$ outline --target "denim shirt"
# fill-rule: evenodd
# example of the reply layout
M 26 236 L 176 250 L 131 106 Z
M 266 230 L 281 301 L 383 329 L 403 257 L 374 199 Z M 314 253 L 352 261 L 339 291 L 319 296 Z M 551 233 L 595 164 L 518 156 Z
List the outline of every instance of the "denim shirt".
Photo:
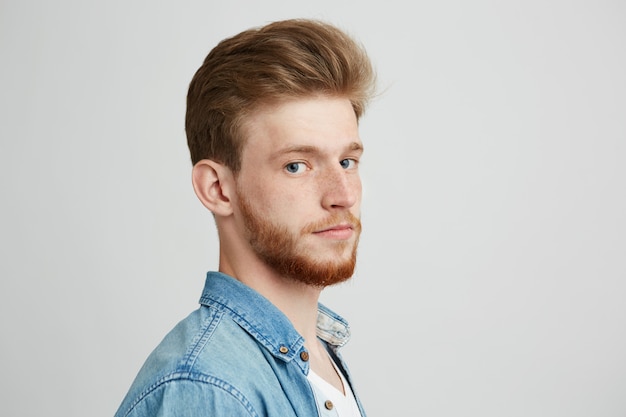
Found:
M 287 317 L 271 303 L 257 292 L 235 279 L 219 272 L 209 272 L 200 302 L 201 306 L 174 327 L 147 359 L 114 417 L 191 416 L 328 417 L 337 415 L 335 410 L 316 406 L 324 402 L 308 383 L 309 364 L 303 338 L 295 329 Z M 347 368 L 337 350 L 348 341 L 350 335 L 347 322 L 319 303 L 317 334 L 355 391 Z M 355 393 L 362 416 L 366 417 L 362 405 Z

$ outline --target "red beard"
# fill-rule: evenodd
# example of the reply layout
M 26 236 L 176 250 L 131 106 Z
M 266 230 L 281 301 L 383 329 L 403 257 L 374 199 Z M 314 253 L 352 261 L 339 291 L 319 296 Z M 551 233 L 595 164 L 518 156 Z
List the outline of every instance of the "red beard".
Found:
M 324 287 L 343 282 L 347 280 L 353 275 L 356 262 L 357 249 L 361 228 L 360 220 L 350 213 L 346 211 L 319 222 L 310 224 L 303 228 L 299 235 L 295 235 L 288 231 L 286 227 L 274 224 L 256 213 L 249 202 L 241 195 L 239 195 L 239 206 L 247 229 L 249 233 L 249 243 L 260 258 L 268 265 L 280 274 L 293 280 L 317 287 Z M 311 257 L 298 248 L 298 240 L 302 236 L 333 226 L 342 222 L 347 222 L 352 225 L 356 236 L 355 242 L 341 241 L 336 242 L 338 260 L 322 262 Z M 349 245 L 352 245 L 350 256 L 346 259 L 339 259 Z

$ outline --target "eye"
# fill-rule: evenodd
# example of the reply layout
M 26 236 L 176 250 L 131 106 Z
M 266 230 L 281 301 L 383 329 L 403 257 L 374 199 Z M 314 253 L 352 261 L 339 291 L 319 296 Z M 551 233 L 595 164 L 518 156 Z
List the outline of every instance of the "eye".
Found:
M 291 162 L 285 166 L 285 170 L 290 173 L 294 174 L 303 172 L 306 168 L 306 167 L 305 163 L 301 162 Z
M 357 161 L 354 159 L 347 158 L 340 161 L 340 165 L 345 169 L 351 169 L 356 167 Z

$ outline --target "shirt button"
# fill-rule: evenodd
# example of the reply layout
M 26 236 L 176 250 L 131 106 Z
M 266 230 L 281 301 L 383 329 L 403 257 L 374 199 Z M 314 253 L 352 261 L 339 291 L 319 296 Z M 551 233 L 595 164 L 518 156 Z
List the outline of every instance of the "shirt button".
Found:
M 282 345 L 279 349 L 279 351 L 283 354 L 284 354 L 288 353 L 289 349 L 287 347 L 283 346 Z
M 302 361 L 306 361 L 305 362 L 309 360 L 309 355 L 307 351 L 302 351 L 300 354 L 300 359 L 301 357 Z
M 334 406 L 332 402 L 333 401 L 327 400 L 326 400 L 324 404 L 326 409 L 328 410 L 332 410 Z

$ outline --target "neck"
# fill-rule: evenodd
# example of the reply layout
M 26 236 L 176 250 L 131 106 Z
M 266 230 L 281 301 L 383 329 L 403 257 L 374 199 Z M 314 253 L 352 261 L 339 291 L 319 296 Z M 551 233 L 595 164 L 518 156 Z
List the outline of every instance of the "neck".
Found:
M 235 278 L 258 292 L 266 298 L 287 316 L 298 333 L 304 338 L 306 347 L 310 354 L 310 364 L 315 373 L 343 392 L 342 382 L 335 370 L 323 346 L 318 340 L 316 331 L 317 327 L 318 302 L 322 289 L 305 284 L 279 274 L 262 261 L 252 252 L 248 246 L 237 240 L 221 240 L 219 271 Z
M 222 251 L 220 258 L 219 271 L 231 276 L 258 292 L 266 298 L 288 317 L 294 327 L 305 339 L 307 345 L 312 344 L 316 339 L 318 301 L 322 288 L 311 286 L 280 275 L 257 258 L 252 263 L 249 258 L 247 262 L 231 261 Z

